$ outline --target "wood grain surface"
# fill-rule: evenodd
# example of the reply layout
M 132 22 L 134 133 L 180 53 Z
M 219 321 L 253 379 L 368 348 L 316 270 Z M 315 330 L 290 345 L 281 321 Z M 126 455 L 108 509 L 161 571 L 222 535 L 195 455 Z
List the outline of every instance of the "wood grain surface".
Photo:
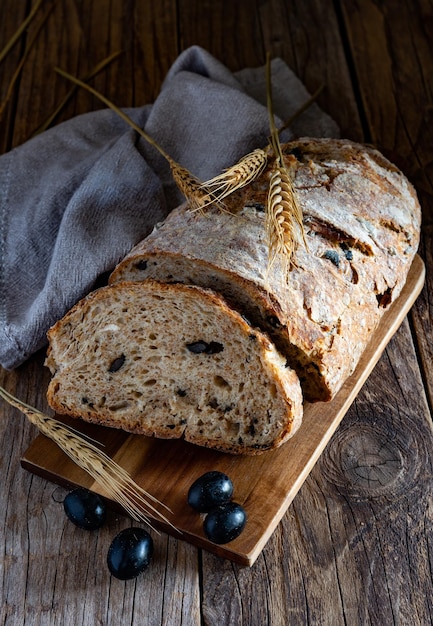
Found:
M 431 553 L 433 538 L 432 458 L 433 350 L 433 7 L 432 0 L 236 0 L 162 0 L 158 2 L 130 0 L 42 0 L 40 17 L 52 9 L 27 57 L 0 119 L 0 152 L 6 152 L 29 138 L 65 95 L 70 86 L 52 71 L 55 65 L 82 76 L 109 54 L 120 51 L 121 55 L 93 80 L 94 86 L 121 106 L 137 106 L 154 101 L 167 71 L 179 53 L 193 43 L 202 45 L 233 70 L 265 63 L 266 50 L 285 59 L 312 92 L 324 82 L 319 104 L 338 122 L 345 137 L 374 143 L 410 177 L 418 192 L 424 215 L 420 253 L 427 269 L 424 288 L 252 567 L 245 567 L 164 533 L 154 536 L 155 556 L 150 570 L 134 581 L 124 582 L 111 578 L 105 565 L 106 553 L 113 536 L 132 522 L 120 514 L 111 513 L 107 525 L 95 534 L 81 531 L 65 520 L 61 504 L 67 490 L 20 468 L 20 458 L 38 433 L 17 411 L 0 404 L 0 459 L 2 487 L 0 491 L 0 625 L 33 625 L 242 625 L 424 625 L 433 623 L 433 565 Z M 0 384 L 22 399 L 46 412 L 45 391 L 49 377 L 41 352 L 12 373 L 0 369 Z M 28 13 L 35 1 L 0 0 L 0 50 Z M 6 96 L 8 84 L 39 23 L 36 19 L 0 65 L 0 103 Z M 90 94 L 78 90 L 56 118 L 55 123 L 102 106 Z

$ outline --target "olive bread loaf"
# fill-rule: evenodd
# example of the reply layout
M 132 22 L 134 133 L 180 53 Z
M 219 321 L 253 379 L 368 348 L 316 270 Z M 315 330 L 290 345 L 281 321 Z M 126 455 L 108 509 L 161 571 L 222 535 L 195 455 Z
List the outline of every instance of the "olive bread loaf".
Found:
M 203 215 L 183 205 L 174 211 L 120 262 L 111 274 L 109 284 L 86 297 L 49 331 L 49 350 L 46 363 L 54 374 L 48 390 L 48 401 L 56 411 L 133 432 L 160 437 L 183 437 L 188 441 L 236 454 L 255 454 L 278 446 L 292 436 L 301 423 L 304 401 L 324 401 L 332 399 L 355 368 L 385 310 L 397 298 L 405 282 L 420 239 L 420 208 L 414 189 L 400 171 L 373 148 L 343 140 L 302 138 L 283 146 L 285 164 L 289 171 L 303 212 L 306 246 L 298 247 L 287 279 L 284 262 L 278 257 L 269 269 L 265 211 L 272 161 L 270 156 L 267 169 L 252 183 L 228 196 L 225 209 L 210 204 Z

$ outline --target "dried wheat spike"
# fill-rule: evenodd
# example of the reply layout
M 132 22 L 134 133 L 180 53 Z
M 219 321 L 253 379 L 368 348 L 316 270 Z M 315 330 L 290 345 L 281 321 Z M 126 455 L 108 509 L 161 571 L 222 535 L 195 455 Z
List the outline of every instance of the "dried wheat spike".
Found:
M 202 211 L 206 206 L 215 201 L 213 194 L 203 185 L 204 184 L 186 169 L 171 159 L 168 159 L 173 178 L 177 186 L 186 198 L 192 211 Z
M 277 159 L 274 165 L 269 185 L 266 215 L 266 229 L 269 253 L 268 260 L 268 274 L 277 257 L 280 256 L 283 264 L 284 276 L 287 278 L 294 254 L 302 240 L 306 246 L 303 224 L 303 217 L 290 176 L 285 166 Z
M 110 497 L 121 505 L 134 520 L 144 522 L 150 525 L 149 512 L 153 512 L 154 516 L 175 528 L 164 515 L 159 512 L 150 502 L 169 509 L 135 483 L 128 473 L 107 455 L 89 441 L 85 439 L 76 431 L 66 426 L 61 422 L 44 414 L 16 398 L 0 386 L 0 396 L 12 406 L 18 409 L 45 435 L 54 441 L 76 464 L 90 474 L 94 480 L 100 484 Z
M 225 170 L 217 176 L 207 181 L 202 184 L 203 189 L 212 191 L 217 201 L 220 201 L 237 190 L 254 181 L 263 171 L 267 164 L 267 153 L 261 149 L 257 149 L 243 157 L 233 166 Z

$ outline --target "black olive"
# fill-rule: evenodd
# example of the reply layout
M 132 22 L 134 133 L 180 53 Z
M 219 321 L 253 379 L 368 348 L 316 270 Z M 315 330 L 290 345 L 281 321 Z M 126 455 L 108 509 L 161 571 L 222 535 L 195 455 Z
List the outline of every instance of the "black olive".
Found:
M 112 373 L 116 372 L 123 366 L 125 362 L 125 358 L 126 358 L 124 354 L 120 354 L 122 355 L 113 360 L 109 367 L 108 372 Z
M 233 484 L 229 477 L 224 473 L 217 471 L 211 471 L 204 474 L 195 481 L 191 486 L 188 493 L 188 502 L 191 507 L 200 512 L 206 512 L 212 509 L 216 506 L 229 502 L 233 494 Z
M 78 488 L 68 494 L 64 500 L 63 504 L 66 515 L 76 526 L 86 530 L 95 530 L 101 527 L 104 523 L 106 519 L 106 507 L 104 502 L 100 496 L 83 488 Z
M 195 354 L 205 353 L 207 349 L 208 345 L 206 342 L 202 341 L 199 341 L 187 344 L 186 345 L 187 349 L 191 352 Z
M 213 341 L 212 340 L 210 343 L 200 340 L 192 343 L 186 344 L 187 349 L 194 354 L 199 354 L 203 353 L 208 354 L 215 354 L 220 352 L 224 350 L 223 344 Z
M 120 532 L 113 540 L 109 548 L 107 556 L 107 564 L 111 574 L 115 577 L 121 580 L 128 580 L 136 577 L 144 571 L 148 566 L 151 560 L 153 553 L 153 541 L 150 535 L 143 529 L 136 527 L 131 527 Z
M 142 259 L 135 264 L 135 266 L 138 270 L 142 270 L 143 271 L 147 269 L 147 260 L 143 259 Z
M 334 250 L 328 250 L 323 254 L 323 258 L 324 258 L 331 261 L 337 268 L 339 268 L 340 262 L 340 258 L 338 253 Z
M 212 341 L 208 344 L 208 347 L 206 351 L 207 354 L 216 354 L 223 351 L 224 349 L 224 345 L 218 342 Z
M 234 502 L 229 502 L 211 510 L 206 516 L 203 527 L 207 538 L 214 543 L 221 544 L 227 543 L 239 536 L 245 526 L 247 519 L 246 513 L 242 506 Z

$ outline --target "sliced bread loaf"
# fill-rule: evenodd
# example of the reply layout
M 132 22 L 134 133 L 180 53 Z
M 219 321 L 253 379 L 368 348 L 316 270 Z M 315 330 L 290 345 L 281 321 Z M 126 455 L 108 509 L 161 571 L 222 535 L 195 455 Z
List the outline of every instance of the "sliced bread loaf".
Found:
M 302 416 L 302 397 L 298 377 L 264 334 L 252 326 L 227 304 L 221 296 L 199 287 L 148 281 L 134 283 L 123 282 L 99 289 L 82 300 L 49 331 L 49 349 L 46 363 L 53 375 L 47 394 L 50 405 L 57 412 L 83 418 L 88 421 L 162 438 L 184 438 L 191 442 L 231 453 L 254 454 L 279 446 L 298 429 Z
M 139 281 L 151 278 L 167 282 L 179 282 L 207 287 L 221 294 L 254 324 L 266 332 L 299 375 L 305 398 L 310 401 L 331 400 L 354 369 L 385 309 L 400 293 L 418 246 L 421 214 L 416 194 L 403 174 L 375 149 L 343 140 L 305 138 L 286 144 L 283 148 L 285 163 L 292 175 L 303 213 L 308 249 L 299 248 L 287 283 L 282 277 L 283 265 L 277 261 L 268 275 L 268 251 L 265 230 L 265 206 L 271 166 L 254 182 L 227 199 L 228 207 L 234 214 L 209 206 L 205 216 L 189 211 L 187 204 L 172 212 L 150 235 L 133 249 L 111 274 L 110 283 L 127 280 Z

